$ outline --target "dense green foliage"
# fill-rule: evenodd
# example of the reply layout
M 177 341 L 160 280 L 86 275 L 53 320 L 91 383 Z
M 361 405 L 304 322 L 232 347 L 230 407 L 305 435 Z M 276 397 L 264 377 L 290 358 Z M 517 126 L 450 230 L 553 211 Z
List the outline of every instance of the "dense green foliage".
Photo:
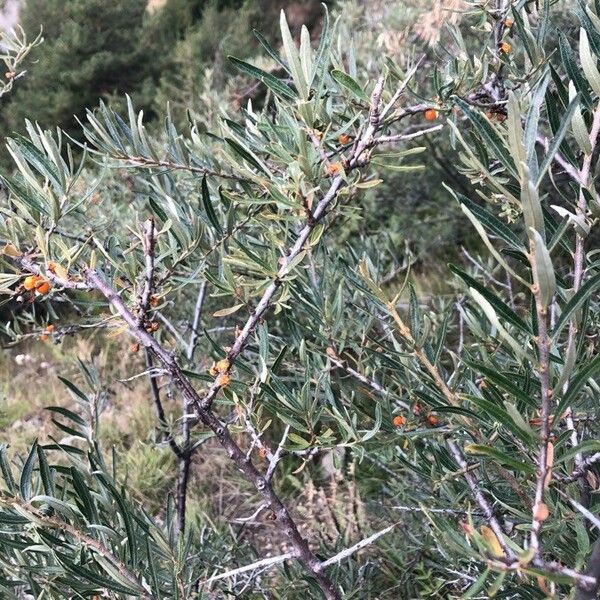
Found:
M 137 91 L 143 104 L 150 105 L 150 86 L 158 80 L 161 64 L 161 60 L 149 60 L 149 56 L 161 56 L 161 47 L 155 42 L 150 28 L 144 25 L 147 13 L 145 0 L 78 1 L 64 2 L 49 0 L 29 0 L 25 5 L 22 16 L 22 26 L 30 38 L 43 28 L 45 40 L 44 48 L 35 53 L 29 76 L 11 98 L 9 106 L 2 112 L 3 132 L 22 131 L 25 118 L 47 126 L 58 125 L 71 135 L 77 130 L 77 119 L 84 116 L 85 107 L 97 102 L 98 98 L 114 93 L 122 94 Z
M 72 136 L 79 137 L 78 119 L 84 118 L 86 108 L 96 105 L 99 98 L 117 100 L 128 93 L 151 119 L 164 111 L 167 100 L 177 105 L 183 91 L 194 93 L 205 69 L 215 64 L 219 71 L 225 66 L 220 58 L 230 53 L 245 55 L 257 46 L 251 32 L 264 18 L 274 23 L 279 3 L 270 1 L 258 3 L 233 0 L 183 2 L 179 0 L 169 0 L 154 11 L 147 10 L 148 0 L 74 0 L 66 3 L 58 0 L 28 0 L 21 11 L 20 24 L 28 38 L 32 39 L 43 29 L 45 48 L 36 50 L 29 65 L 29 76 L 10 99 L 9 104 L 0 116 L 0 129 L 5 136 L 15 132 L 23 132 L 26 118 L 45 127 L 58 126 Z M 306 14 L 318 14 L 318 2 L 314 2 Z M 186 106 L 193 110 L 193 100 Z M 179 86 L 182 80 L 186 82 L 181 90 Z M 264 33 L 270 37 L 274 31 Z

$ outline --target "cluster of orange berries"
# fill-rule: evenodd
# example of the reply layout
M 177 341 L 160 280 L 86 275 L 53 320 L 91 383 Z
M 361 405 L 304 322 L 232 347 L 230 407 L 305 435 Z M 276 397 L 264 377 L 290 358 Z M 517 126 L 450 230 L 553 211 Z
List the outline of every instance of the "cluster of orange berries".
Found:
M 494 121 L 500 122 L 501 123 L 505 121 L 507 117 L 505 113 L 494 111 L 487 111 L 486 114 L 489 120 Z
M 51 289 L 51 285 L 49 281 L 40 275 L 28 275 L 23 282 L 23 286 L 25 290 L 29 291 L 33 291 L 39 293 L 40 295 L 44 295 L 48 294 Z
M 508 41 L 503 41 L 500 45 L 500 50 L 503 54 L 507 55 L 512 52 L 512 46 Z M 514 20 L 511 18 L 506 18 L 503 23 L 506 28 L 510 30 L 514 24 Z
M 43 333 L 40 335 L 39 340 L 42 341 L 46 341 L 48 340 L 50 335 L 54 332 L 55 328 L 56 327 L 52 324 L 48 324 L 45 329 Z
M 403 415 L 396 415 L 392 421 L 393 426 L 397 428 L 404 427 L 407 422 L 407 418 Z M 433 414 L 431 413 L 426 415 L 425 420 L 428 426 L 433 427 L 437 427 L 440 423 L 439 418 Z M 419 404 L 415 404 L 412 409 L 414 414 L 418 416 L 422 414 L 422 408 Z
M 226 358 L 220 360 L 213 364 L 209 370 L 209 373 L 212 377 L 217 376 L 216 382 L 218 386 L 223 387 L 229 384 L 231 379 L 229 373 L 231 365 L 230 361 Z

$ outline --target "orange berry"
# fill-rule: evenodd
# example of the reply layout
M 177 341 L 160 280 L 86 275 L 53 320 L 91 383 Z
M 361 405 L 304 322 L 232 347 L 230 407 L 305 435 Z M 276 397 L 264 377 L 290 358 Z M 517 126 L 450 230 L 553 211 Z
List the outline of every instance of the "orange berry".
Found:
M 221 387 L 223 387 L 227 386 L 230 382 L 230 380 L 231 380 L 229 375 L 225 373 L 221 373 L 218 377 L 216 381 L 216 384 Z
M 512 52 L 512 46 L 511 44 L 507 42 L 503 42 L 500 46 L 500 50 L 505 54 L 508 54 Z
M 46 328 L 46 332 L 49 333 L 53 332 L 55 329 L 55 325 L 53 324 L 48 324 Z
M 506 18 L 504 22 L 505 27 L 509 28 L 509 29 L 513 26 L 514 22 L 515 21 L 511 18 Z
M 15 77 L 16 76 L 16 72 L 14 71 L 7 71 L 5 74 L 6 79 L 11 79 Z
M 38 293 L 42 295 L 44 295 L 48 294 L 51 288 L 51 286 L 49 282 L 45 280 L 41 280 L 36 284 L 35 288 Z
M 426 121 L 431 121 L 429 122 L 436 120 L 438 116 L 438 111 L 434 109 L 430 108 L 431 109 L 427 109 L 424 113 L 424 117 Z
M 341 163 L 337 162 L 333 163 L 326 166 L 326 172 L 330 175 L 336 175 L 342 170 L 342 166 Z
M 225 373 L 229 370 L 230 366 L 230 361 L 226 358 L 219 360 L 214 366 L 215 369 L 217 373 Z
M 27 290 L 31 290 L 35 289 L 36 285 L 40 279 L 41 279 L 39 275 L 31 275 L 26 277 L 23 283 L 24 288 Z
M 259 454 L 260 458 L 265 459 L 267 456 L 267 452 L 265 448 L 260 448 L 258 451 L 258 456 Z
M 400 415 L 396 415 L 393 420 L 393 423 L 394 427 L 401 427 L 405 425 L 406 423 L 406 419 L 404 416 Z
M 439 418 L 432 414 L 429 414 L 427 417 L 427 422 L 429 426 L 434 427 L 438 425 L 439 423 Z
M 39 340 L 44 342 L 48 340 L 49 338 L 50 337 L 46 334 L 43 334 L 39 336 Z
M 540 503 L 535 505 L 533 510 L 534 514 L 534 520 L 542 522 L 546 520 L 549 516 L 549 510 L 548 506 L 544 503 Z
M 350 136 L 349 135 L 344 133 L 339 135 L 338 140 L 340 144 L 344 145 L 348 144 L 350 140 Z
M 136 353 L 138 352 L 140 348 L 140 344 L 138 342 L 134 342 L 136 343 L 131 344 L 130 348 L 130 352 L 132 353 Z

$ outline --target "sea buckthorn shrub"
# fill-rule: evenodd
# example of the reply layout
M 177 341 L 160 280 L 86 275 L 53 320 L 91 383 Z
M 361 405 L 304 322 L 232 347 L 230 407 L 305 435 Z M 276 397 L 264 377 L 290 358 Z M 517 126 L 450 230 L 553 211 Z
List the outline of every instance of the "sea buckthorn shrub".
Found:
M 212 598 L 226 596 L 288 598 L 594 598 L 600 581 L 595 492 L 600 451 L 596 421 L 599 370 L 597 220 L 600 206 L 594 184 L 600 128 L 600 7 L 583 1 L 570 8 L 571 29 L 559 29 L 564 13 L 549 2 L 472 0 L 453 4 L 463 17 L 449 20 L 448 41 L 434 58 L 405 55 L 358 57 L 341 36 L 349 22 L 325 16 L 318 42 L 305 27 L 296 41 L 282 12 L 280 49 L 257 36 L 272 62 L 269 69 L 230 56 L 230 63 L 265 92 L 264 101 L 226 110 L 208 130 L 192 119 L 188 131 L 178 130 L 166 112 L 164 133 L 153 136 L 130 100 L 122 113 L 104 104 L 86 114 L 80 162 L 63 134 L 27 123 L 27 135 L 7 140 L 16 169 L 3 177 L 9 195 L 1 209 L 2 290 L 13 311 L 4 331 L 16 344 L 30 335 L 54 343 L 92 331 L 127 339 L 120 361 L 130 371 L 127 380 L 147 379 L 147 411 L 155 412 L 155 454 L 145 450 L 142 462 L 110 450 L 99 433 L 113 398 L 101 372 L 83 360 L 77 381 L 61 376 L 70 402 L 49 408 L 57 432 L 20 457 L 4 446 L 0 452 L 0 588 L 6 597 Z M 370 207 L 362 202 L 396 169 L 424 179 L 425 139 L 452 149 L 457 186 L 450 182 L 439 192 L 480 240 L 462 262 L 445 266 L 450 293 L 422 297 L 414 284 L 411 253 L 401 244 L 381 246 L 376 236 L 346 234 Z M 148 486 L 160 491 L 145 503 L 131 484 L 146 469 Z M 211 505 L 191 506 L 196 486 L 215 484 Z M 218 481 L 201 482 L 197 471 Z

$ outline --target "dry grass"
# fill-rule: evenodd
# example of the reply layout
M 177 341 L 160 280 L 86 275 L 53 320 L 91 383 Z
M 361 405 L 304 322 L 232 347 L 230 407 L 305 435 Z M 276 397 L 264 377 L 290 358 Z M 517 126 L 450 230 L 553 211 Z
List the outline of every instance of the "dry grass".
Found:
M 431 9 L 421 16 L 415 25 L 415 32 L 427 43 L 432 46 L 439 43 L 442 31 L 445 24 L 456 24 L 460 21 L 461 13 L 466 7 L 464 0 L 435 0 L 432 4 Z

